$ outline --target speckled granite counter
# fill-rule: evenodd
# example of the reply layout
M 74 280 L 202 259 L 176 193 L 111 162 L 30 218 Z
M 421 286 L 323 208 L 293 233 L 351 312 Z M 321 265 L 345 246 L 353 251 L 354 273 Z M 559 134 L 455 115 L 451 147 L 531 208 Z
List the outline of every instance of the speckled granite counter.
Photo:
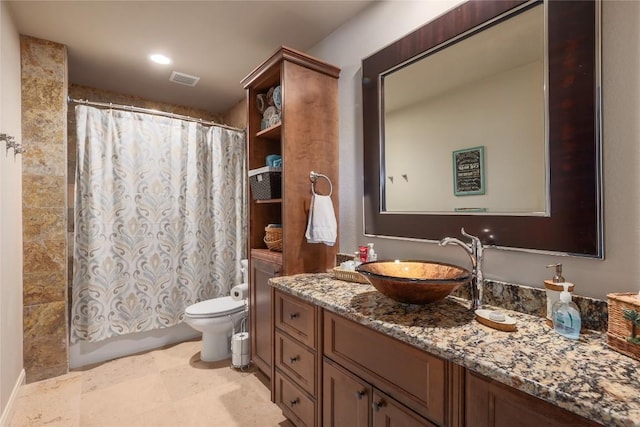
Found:
M 640 426 L 640 363 L 609 349 L 604 334 L 596 332 L 585 333 L 576 341 L 564 338 L 550 329 L 542 318 L 509 311 L 509 315 L 517 320 L 518 331 L 511 333 L 497 331 L 475 322 L 466 301 L 452 297 L 428 306 L 409 305 L 397 303 L 377 292 L 372 286 L 336 280 L 328 274 L 302 274 L 271 279 L 270 284 L 274 287 L 438 356 L 449 360 L 479 373 L 607 426 Z

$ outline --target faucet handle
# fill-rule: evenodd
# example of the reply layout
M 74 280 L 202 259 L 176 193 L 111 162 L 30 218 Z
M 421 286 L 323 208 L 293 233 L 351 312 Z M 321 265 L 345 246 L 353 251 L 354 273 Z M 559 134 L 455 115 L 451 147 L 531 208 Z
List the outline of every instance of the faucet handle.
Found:
M 461 230 L 461 234 L 466 237 L 471 239 L 472 240 L 474 244 L 481 245 L 481 243 L 480 239 L 476 236 L 470 234 L 465 231 L 464 227 L 462 227 Z

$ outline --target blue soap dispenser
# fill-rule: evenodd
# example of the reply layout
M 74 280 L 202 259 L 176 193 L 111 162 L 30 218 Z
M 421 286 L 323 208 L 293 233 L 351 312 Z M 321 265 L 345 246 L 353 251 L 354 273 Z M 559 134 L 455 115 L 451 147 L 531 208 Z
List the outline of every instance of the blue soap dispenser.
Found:
M 571 294 L 569 292 L 569 287 L 572 283 L 565 282 L 557 284 L 563 286 L 564 290 L 561 292 L 559 301 L 554 303 L 552 309 L 552 315 L 554 330 L 561 335 L 571 339 L 578 339 L 581 328 L 581 317 L 577 306 L 572 300 Z

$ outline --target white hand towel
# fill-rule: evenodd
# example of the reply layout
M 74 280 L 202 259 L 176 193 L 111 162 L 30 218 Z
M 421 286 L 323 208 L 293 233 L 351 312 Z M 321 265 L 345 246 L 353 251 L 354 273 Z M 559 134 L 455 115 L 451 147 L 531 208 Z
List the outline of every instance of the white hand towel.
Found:
M 332 202 L 331 197 L 327 195 L 313 195 L 312 197 L 307 228 L 305 236 L 309 243 L 323 243 L 328 246 L 334 246 L 337 235 L 337 223 Z

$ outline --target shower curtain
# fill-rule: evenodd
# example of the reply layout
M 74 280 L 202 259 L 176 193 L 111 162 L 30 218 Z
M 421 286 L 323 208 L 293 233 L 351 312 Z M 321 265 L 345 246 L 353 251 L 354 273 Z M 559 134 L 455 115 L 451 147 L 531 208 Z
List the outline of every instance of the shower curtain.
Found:
M 227 295 L 231 287 L 241 279 L 239 260 L 246 254 L 245 171 L 245 138 L 242 132 L 215 126 L 207 127 L 199 123 L 153 115 L 76 105 L 77 135 L 77 163 L 75 199 L 75 233 L 71 320 L 71 343 L 83 340 L 95 342 L 114 336 L 172 326 L 182 322 L 185 307 L 201 300 Z

